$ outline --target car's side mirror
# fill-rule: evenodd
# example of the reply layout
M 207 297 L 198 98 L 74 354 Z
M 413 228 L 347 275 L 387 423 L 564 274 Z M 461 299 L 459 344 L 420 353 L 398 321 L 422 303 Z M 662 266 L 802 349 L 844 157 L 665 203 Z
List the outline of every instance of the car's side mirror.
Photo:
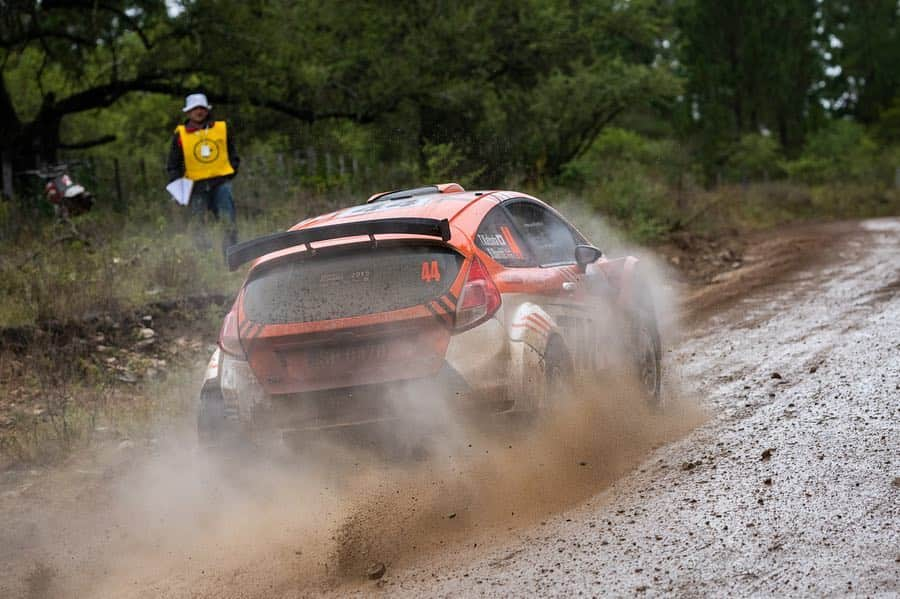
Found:
M 594 262 L 603 255 L 601 250 L 589 245 L 579 245 L 575 247 L 575 259 L 579 269 L 581 272 L 585 272 L 587 265 Z

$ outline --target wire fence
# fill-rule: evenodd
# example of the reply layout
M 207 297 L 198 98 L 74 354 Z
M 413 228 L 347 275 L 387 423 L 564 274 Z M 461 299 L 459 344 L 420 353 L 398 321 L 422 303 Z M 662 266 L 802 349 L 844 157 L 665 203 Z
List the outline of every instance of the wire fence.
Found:
M 305 147 L 289 151 L 242 154 L 238 176 L 233 181 L 233 192 L 238 216 L 256 221 L 263 217 L 284 215 L 286 209 L 291 217 L 302 217 L 344 206 L 363 203 L 372 193 L 397 187 L 416 177 L 407 165 L 399 163 L 380 163 L 369 157 L 363 158 L 314 147 Z M 123 213 L 137 205 L 146 207 L 156 202 L 167 212 L 176 213 L 174 201 L 165 189 L 168 179 L 165 154 L 148 157 L 131 156 L 101 157 L 72 153 L 62 153 L 59 162 L 66 165 L 66 171 L 76 183 L 83 185 L 95 198 L 91 213 L 116 212 Z M 54 207 L 47 199 L 45 189 L 47 181 L 39 175 L 3 169 L 3 187 L 11 180 L 16 185 L 0 199 L 0 240 L 11 239 L 55 217 Z
M 281 201 L 286 197 L 304 192 L 321 193 L 335 191 L 357 192 L 376 191 L 369 186 L 385 181 L 392 169 L 386 165 L 373 167 L 351 156 L 308 148 L 300 150 L 274 153 L 260 156 L 242 156 L 239 173 L 234 182 L 234 192 L 239 210 L 252 214 L 265 211 L 275 202 Z M 151 198 L 156 195 L 169 199 L 165 187 L 168 181 L 164 156 L 154 160 L 121 158 L 91 158 L 78 162 L 73 168 L 73 176 L 77 177 L 96 194 L 98 208 L 107 207 L 117 210 L 125 210 L 132 198 Z

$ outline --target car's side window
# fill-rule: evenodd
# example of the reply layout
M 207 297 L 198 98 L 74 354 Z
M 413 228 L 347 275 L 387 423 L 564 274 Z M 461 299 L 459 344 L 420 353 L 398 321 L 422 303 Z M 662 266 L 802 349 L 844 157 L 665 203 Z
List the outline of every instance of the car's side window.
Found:
M 525 200 L 514 200 L 504 205 L 518 229 L 525 238 L 531 249 L 535 252 L 538 262 L 543 266 L 558 264 L 574 263 L 574 248 L 579 243 L 573 231 L 562 219 L 552 212 L 539 204 Z
M 528 247 L 522 240 L 502 206 L 497 206 L 486 215 L 476 233 L 476 245 L 493 259 L 504 266 L 509 267 L 533 267 L 537 264 Z

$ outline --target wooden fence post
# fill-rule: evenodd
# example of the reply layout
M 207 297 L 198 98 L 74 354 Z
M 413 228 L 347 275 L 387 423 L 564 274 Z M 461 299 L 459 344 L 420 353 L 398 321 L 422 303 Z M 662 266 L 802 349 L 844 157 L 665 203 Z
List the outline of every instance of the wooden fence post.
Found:
M 146 188 L 148 185 L 148 181 L 145 161 L 142 156 L 139 161 L 139 167 L 141 178 L 141 183 L 143 188 Z
M 310 176 L 314 176 L 318 174 L 317 169 L 317 156 L 315 148 L 310 146 L 306 150 L 308 162 L 308 173 Z
M 116 193 L 116 209 L 123 211 L 124 207 L 120 169 L 118 157 L 113 159 L 114 174 Z
M 3 153 L 0 159 L 2 162 L 2 172 L 0 172 L 0 177 L 2 177 L 2 192 L 5 199 L 11 199 L 14 193 L 13 180 L 13 171 L 11 159 L 8 153 Z

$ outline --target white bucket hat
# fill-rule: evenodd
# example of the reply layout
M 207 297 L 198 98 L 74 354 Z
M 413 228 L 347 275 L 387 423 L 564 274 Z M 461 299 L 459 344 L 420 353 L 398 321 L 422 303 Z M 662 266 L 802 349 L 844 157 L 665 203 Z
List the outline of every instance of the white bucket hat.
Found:
M 184 109 L 182 109 L 185 113 L 197 107 L 203 107 L 209 110 L 213 107 L 208 102 L 206 95 L 201 93 L 197 93 L 195 94 L 191 94 L 186 97 Z

